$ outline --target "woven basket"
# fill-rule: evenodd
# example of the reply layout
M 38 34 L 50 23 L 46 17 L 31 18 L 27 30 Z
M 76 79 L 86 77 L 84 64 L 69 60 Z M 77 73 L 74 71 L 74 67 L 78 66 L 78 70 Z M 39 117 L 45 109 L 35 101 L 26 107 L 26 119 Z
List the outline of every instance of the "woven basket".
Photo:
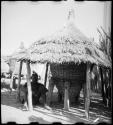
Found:
M 64 83 L 67 79 L 70 83 L 69 94 L 70 102 L 76 102 L 76 98 L 79 94 L 82 87 L 82 83 L 84 83 L 86 79 L 86 65 L 82 63 L 80 65 L 70 64 L 52 64 L 50 65 L 50 69 L 52 76 L 53 80 L 54 78 L 54 83 L 55 83 L 57 88 L 64 98 Z M 62 83 L 61 81 L 62 79 Z
M 80 92 L 82 88 L 82 83 L 85 81 L 78 81 L 78 82 L 74 80 L 70 82 L 72 83 L 71 84 L 69 89 L 69 93 L 70 103 L 76 102 L 77 100 L 76 101 L 77 97 L 79 97 Z
M 86 72 L 86 65 L 82 63 L 78 65 L 76 64 L 77 65 L 73 64 L 69 64 L 65 63 L 67 64 L 52 64 L 50 65 L 50 69 L 52 77 L 60 79 L 71 80 L 75 80 L 79 81 L 80 80 L 84 80 L 86 75 L 85 76 Z

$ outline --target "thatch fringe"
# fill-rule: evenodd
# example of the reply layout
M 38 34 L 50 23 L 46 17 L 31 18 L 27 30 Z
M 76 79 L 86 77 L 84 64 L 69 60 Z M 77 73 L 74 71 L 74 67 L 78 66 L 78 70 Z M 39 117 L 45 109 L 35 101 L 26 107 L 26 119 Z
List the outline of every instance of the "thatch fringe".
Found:
M 78 29 L 71 23 L 66 26 L 61 30 L 50 36 L 46 37 L 43 38 L 32 44 L 29 48 L 29 50 L 31 54 L 31 60 L 42 62 L 46 62 L 58 63 L 71 62 L 78 63 L 85 62 L 83 63 L 89 62 L 94 63 L 98 65 L 102 65 L 107 67 L 111 67 L 111 64 L 108 59 L 107 55 L 104 54 L 100 49 L 99 45 L 98 45 L 94 42 L 90 41 L 83 33 L 81 33 L 79 29 Z
M 47 37 L 42 38 L 35 42 L 30 46 L 28 50 L 24 49 L 17 53 L 12 57 L 17 58 L 17 60 L 22 60 L 24 61 L 29 60 L 33 63 L 34 62 L 39 62 L 43 63 L 47 62 L 52 63 L 63 63 L 67 62 L 67 63 L 71 62 L 78 63 L 78 64 L 82 62 L 86 63 L 87 62 L 93 63 L 107 67 L 111 67 L 111 64 L 106 54 L 105 54 L 101 51 L 99 46 L 94 42 L 90 41 L 83 33 L 81 33 L 79 29 L 75 27 L 76 26 L 72 23 L 68 23 L 65 27 L 57 32 L 54 33 L 54 34 Z

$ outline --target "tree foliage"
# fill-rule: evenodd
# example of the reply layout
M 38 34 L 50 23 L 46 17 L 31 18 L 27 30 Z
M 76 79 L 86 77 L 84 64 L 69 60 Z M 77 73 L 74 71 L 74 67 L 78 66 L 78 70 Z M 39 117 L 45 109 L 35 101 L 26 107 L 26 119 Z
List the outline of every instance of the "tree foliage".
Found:
M 107 33 L 101 26 L 99 30 L 99 27 L 97 30 L 99 34 L 99 38 L 101 49 L 107 56 L 108 54 L 108 58 L 111 62 L 112 60 L 112 50 L 111 43 L 112 45 L 111 40 L 111 32 L 109 27 L 109 31 Z

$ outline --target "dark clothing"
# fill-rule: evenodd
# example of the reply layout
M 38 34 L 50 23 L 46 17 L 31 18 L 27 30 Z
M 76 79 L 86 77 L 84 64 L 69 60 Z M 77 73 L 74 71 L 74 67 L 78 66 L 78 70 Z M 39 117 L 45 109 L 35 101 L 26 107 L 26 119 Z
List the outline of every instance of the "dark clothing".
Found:
M 36 91 L 38 93 L 46 93 L 48 91 L 43 84 L 37 82 L 35 83 L 31 82 L 31 85 L 32 91 Z
M 16 81 L 17 78 L 15 77 L 13 77 L 13 89 L 16 89 L 17 88 Z
M 27 90 L 27 83 L 25 83 L 25 84 L 20 86 L 20 99 L 23 105 L 25 102 L 29 102 L 27 100 L 28 91 Z
M 36 82 L 31 82 L 32 96 L 32 101 L 33 105 L 35 105 L 39 103 L 39 102 L 40 97 L 44 98 L 43 97 L 45 98 L 47 90 L 48 91 L 43 84 Z M 24 92 L 26 93 L 25 96 L 29 95 L 28 94 L 27 87 L 27 83 L 25 83 L 24 86 Z M 26 97 L 25 98 L 26 100 Z
M 3 72 L 1 75 L 1 78 L 5 78 L 5 74 Z
M 34 105 L 40 103 L 39 100 L 41 96 L 43 98 L 45 94 L 46 97 L 46 92 L 48 91 L 43 84 L 36 82 L 31 82 L 32 93 L 32 97 L 33 103 Z

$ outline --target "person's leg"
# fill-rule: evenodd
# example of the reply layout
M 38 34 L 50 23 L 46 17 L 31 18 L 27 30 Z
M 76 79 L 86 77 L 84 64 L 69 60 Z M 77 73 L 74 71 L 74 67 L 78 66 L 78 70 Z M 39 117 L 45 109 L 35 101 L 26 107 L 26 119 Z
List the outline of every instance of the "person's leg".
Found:
M 39 100 L 41 95 L 39 94 L 41 93 L 36 93 L 38 94 L 34 94 L 32 98 L 33 104 L 33 105 L 37 105 L 38 104 L 39 106 L 40 102 Z
M 45 106 L 46 102 L 46 93 L 45 93 L 41 95 L 43 106 Z
M 25 107 L 26 110 L 28 110 L 28 105 L 26 101 L 25 100 L 23 107 Z
M 61 103 L 63 99 L 62 98 L 62 93 L 58 92 L 58 102 Z
M 25 109 L 28 110 L 28 97 L 27 99 L 28 94 L 25 92 L 24 98 L 24 102 L 23 107 L 27 108 Z

